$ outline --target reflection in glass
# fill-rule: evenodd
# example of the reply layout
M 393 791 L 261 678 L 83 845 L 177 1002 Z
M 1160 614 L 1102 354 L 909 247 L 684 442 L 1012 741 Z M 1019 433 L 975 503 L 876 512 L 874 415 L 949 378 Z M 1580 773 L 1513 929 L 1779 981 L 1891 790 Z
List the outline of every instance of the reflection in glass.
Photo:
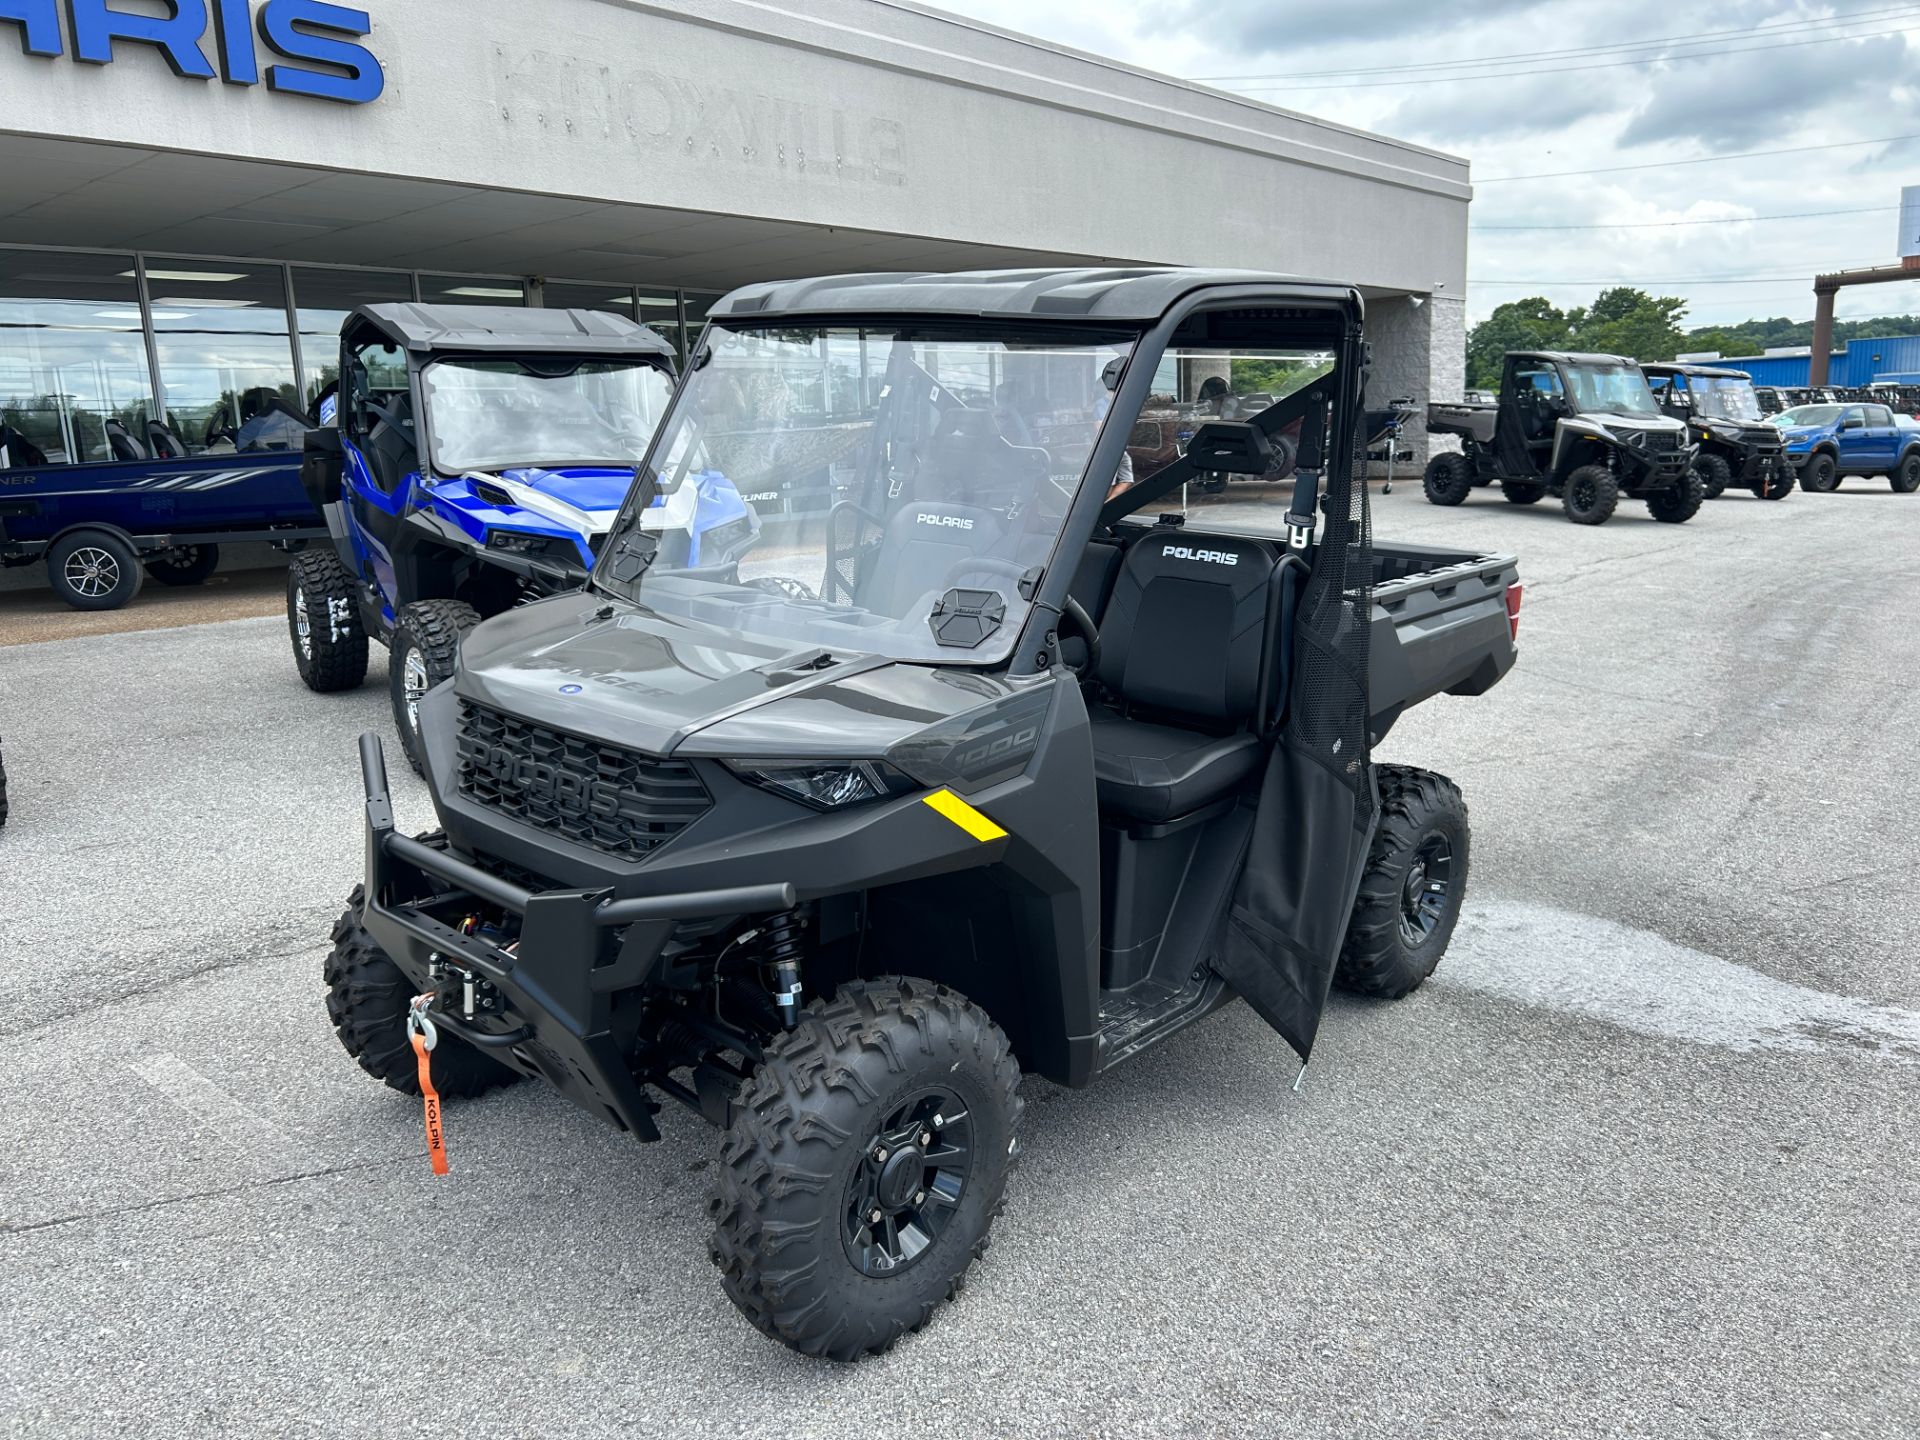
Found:
M 148 287 L 168 423 L 189 452 L 298 448 L 307 423 L 294 375 L 284 273 L 278 265 L 168 260 L 148 262 Z
M 350 270 L 295 266 L 292 274 L 303 370 L 302 395 L 306 409 L 315 410 L 322 392 L 338 382 L 341 330 L 350 312 L 365 305 L 412 301 L 414 283 L 409 273 L 371 270 Z
M 592 283 L 549 281 L 543 287 L 542 301 L 545 309 L 579 309 L 608 312 L 633 318 L 635 314 L 635 297 L 631 286 L 612 282 Z
M 0 446 L 7 448 L 9 465 L 79 463 L 144 457 L 149 449 L 152 389 L 142 333 L 133 257 L 0 250 Z
M 522 281 L 512 278 L 423 274 L 419 277 L 421 301 L 427 304 L 443 304 L 493 306 L 524 306 L 526 302 L 526 287 Z

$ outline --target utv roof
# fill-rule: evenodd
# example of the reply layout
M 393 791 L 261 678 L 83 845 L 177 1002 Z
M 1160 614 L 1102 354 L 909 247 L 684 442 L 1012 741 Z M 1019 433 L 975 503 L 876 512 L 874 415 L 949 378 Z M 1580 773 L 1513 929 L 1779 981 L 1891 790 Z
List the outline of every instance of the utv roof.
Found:
M 760 283 L 735 289 L 708 311 L 713 319 L 803 316 L 930 314 L 972 317 L 1028 317 L 1140 323 L 1158 320 L 1168 309 L 1195 290 L 1252 285 L 1304 300 L 1346 300 L 1358 298 L 1352 287 L 1269 272 L 1169 267 L 1022 269 L 961 272 L 879 272 Z
M 1515 356 L 1570 363 L 1619 364 L 1633 365 L 1639 363 L 1630 357 L 1594 352 L 1513 351 L 1508 353 Z
M 1751 379 L 1747 371 L 1723 367 L 1677 362 L 1647 362 L 1641 368 L 1650 375 L 1680 375 L 1714 378 Z
M 544 352 L 631 357 L 674 357 L 673 347 L 654 331 L 624 316 L 585 309 L 546 309 L 499 306 L 426 305 L 415 303 L 393 303 L 359 307 L 354 318 L 367 320 L 411 352 Z

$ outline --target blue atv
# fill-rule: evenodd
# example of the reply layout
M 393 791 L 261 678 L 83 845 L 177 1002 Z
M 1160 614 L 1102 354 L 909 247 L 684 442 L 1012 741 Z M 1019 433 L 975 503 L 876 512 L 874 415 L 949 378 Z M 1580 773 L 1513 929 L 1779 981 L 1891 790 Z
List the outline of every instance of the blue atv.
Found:
M 658 334 L 623 317 L 593 311 L 392 304 L 361 308 L 342 327 L 339 390 L 321 406 L 322 427 L 307 434 L 301 482 L 327 522 L 332 544 L 297 553 L 289 567 L 288 616 L 295 661 L 303 681 L 316 692 L 344 691 L 364 682 L 371 638 L 389 647 L 391 698 L 404 749 L 417 768 L 416 715 L 420 696 L 452 673 L 462 635 L 483 618 L 582 585 L 672 395 L 672 350 Z M 726 565 L 758 538 L 758 520 L 733 487 L 716 475 L 698 494 L 698 516 L 684 543 L 704 552 L 685 563 Z

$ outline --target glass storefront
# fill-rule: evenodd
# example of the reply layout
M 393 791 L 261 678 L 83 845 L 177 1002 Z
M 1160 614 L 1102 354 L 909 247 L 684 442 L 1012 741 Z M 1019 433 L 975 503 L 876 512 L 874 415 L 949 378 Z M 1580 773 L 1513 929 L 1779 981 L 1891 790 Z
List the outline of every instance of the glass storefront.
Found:
M 230 449 L 296 449 L 305 430 L 294 366 L 285 272 L 282 266 L 157 260 L 146 263 L 145 272 L 167 437 L 186 453 Z
M 12 463 L 79 463 L 124 458 L 146 445 L 153 393 L 142 319 L 134 256 L 0 250 L 0 444 L 8 448 Z
M 319 394 L 337 378 L 339 327 L 357 306 L 415 300 L 427 303 L 587 308 L 627 315 L 654 328 L 683 354 L 715 296 L 603 282 L 549 280 L 536 287 L 520 277 L 472 276 L 247 260 L 0 247 L 0 445 L 10 466 L 147 459 L 212 451 L 298 448 Z

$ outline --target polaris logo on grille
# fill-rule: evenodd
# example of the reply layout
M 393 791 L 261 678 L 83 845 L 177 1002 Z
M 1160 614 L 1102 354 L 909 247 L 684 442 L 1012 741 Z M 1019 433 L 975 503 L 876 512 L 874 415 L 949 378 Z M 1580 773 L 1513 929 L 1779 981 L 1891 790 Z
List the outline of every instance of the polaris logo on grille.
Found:
M 975 522 L 971 518 L 956 516 L 941 516 L 923 514 L 916 516 L 916 523 L 939 528 L 949 528 L 970 531 L 975 528 Z
M 1198 550 L 1184 546 L 1167 545 L 1163 549 L 1163 556 L 1228 566 L 1237 566 L 1240 557 L 1238 553 L 1202 549 Z
M 611 816 L 619 813 L 620 787 L 608 782 L 588 779 L 571 771 L 542 762 L 527 759 L 502 746 L 491 746 L 472 758 L 475 765 L 489 772 L 496 784 L 513 787 L 529 797 L 547 802 L 562 813 L 578 816 L 592 815 Z

